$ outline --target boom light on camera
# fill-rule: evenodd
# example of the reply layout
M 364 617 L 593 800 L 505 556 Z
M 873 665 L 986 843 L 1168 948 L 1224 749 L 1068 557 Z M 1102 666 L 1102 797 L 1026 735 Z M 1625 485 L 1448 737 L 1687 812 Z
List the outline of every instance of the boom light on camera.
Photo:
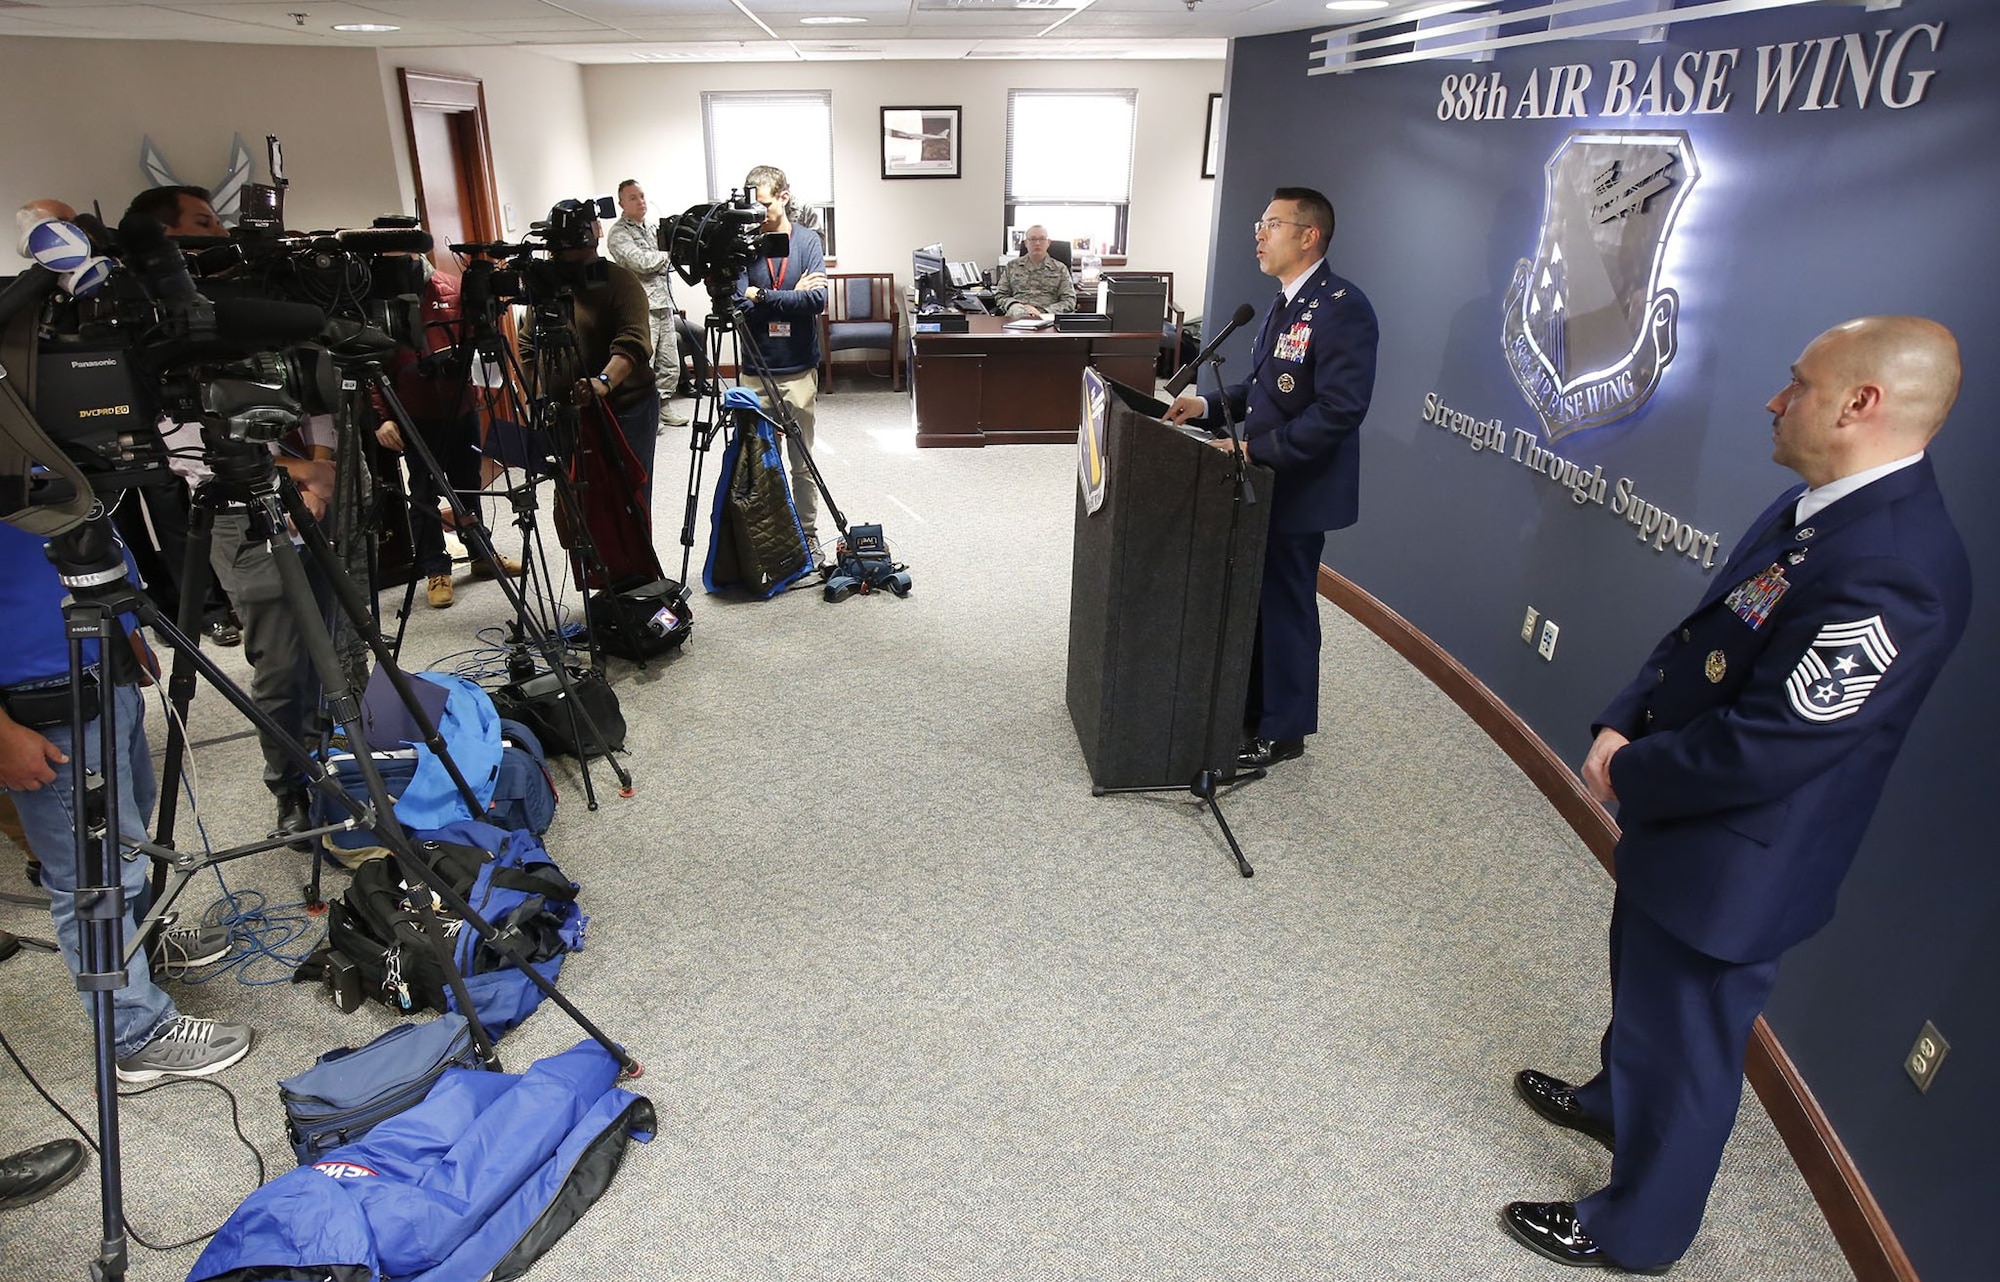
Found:
M 72 784 L 78 801 L 79 911 L 84 960 L 77 982 L 92 1010 L 104 1218 L 96 1275 L 121 1280 L 126 1270 L 111 994 L 125 985 L 127 960 L 163 922 L 191 876 L 205 867 L 350 826 L 373 828 L 412 884 L 425 884 L 633 1075 L 639 1065 L 517 954 L 515 946 L 434 872 L 401 826 L 378 769 L 365 750 L 355 757 L 369 800 L 353 798 L 209 659 L 194 640 L 200 592 L 184 594 L 181 620 L 172 620 L 132 584 L 104 498 L 131 485 L 173 483 L 159 419 L 199 423 L 202 456 L 214 474 L 212 502 L 233 501 L 252 516 L 277 566 L 333 713 L 353 744 L 366 745 L 359 704 L 314 604 L 288 523 L 333 583 L 346 619 L 366 640 L 472 813 L 480 804 L 369 618 L 367 601 L 342 574 L 296 487 L 275 467 L 268 445 L 330 396 L 334 359 L 344 341 L 379 346 L 374 335 L 334 329 L 317 305 L 254 295 L 213 297 L 198 290 L 180 247 L 150 218 L 129 218 L 114 239 L 98 228 L 48 229 L 27 238 L 41 260 L 0 291 L 0 517 L 44 538 L 71 600 L 65 605 L 73 743 L 95 716 L 102 762 L 116 761 L 120 739 L 112 700 L 87 708 L 84 643 L 95 639 L 111 684 L 133 684 L 140 674 L 119 619 L 130 613 L 168 642 L 183 713 L 197 672 L 284 754 L 345 819 L 339 824 L 199 856 L 175 851 L 164 810 L 160 840 L 137 847 L 172 871 L 171 881 L 128 944 L 124 939 L 116 790 L 85 770 L 86 753 L 72 756 Z M 474 1010 L 427 895 L 414 896 L 462 1012 Z M 472 1020 L 482 1060 L 497 1064 L 489 1036 Z
M 747 371 L 763 390 L 764 411 L 746 407 L 735 412 L 742 417 L 762 413 L 797 446 L 815 486 L 842 537 L 843 551 L 850 541 L 848 521 L 831 494 L 791 410 L 778 388 L 768 362 L 746 319 L 747 301 L 736 292 L 736 284 L 756 257 L 783 258 L 791 253 L 788 235 L 760 231 L 766 216 L 749 191 L 734 191 L 729 200 L 693 206 L 680 215 L 659 220 L 656 242 L 685 282 L 702 285 L 711 300 L 704 333 L 708 370 L 720 372 L 726 335 L 735 336 L 739 371 Z M 702 388 L 696 399 L 690 439 L 691 462 L 681 538 L 683 552 L 681 579 L 686 583 L 700 501 L 703 464 L 717 432 L 725 426 L 720 412 L 725 398 L 719 384 Z M 775 571 L 779 580 L 812 570 L 811 552 L 800 539 L 799 552 L 803 570 L 795 563 Z M 908 575 L 898 566 L 904 592 L 908 591 Z M 879 542 L 880 526 L 870 526 L 872 531 Z M 826 599 L 846 599 L 847 591 Z

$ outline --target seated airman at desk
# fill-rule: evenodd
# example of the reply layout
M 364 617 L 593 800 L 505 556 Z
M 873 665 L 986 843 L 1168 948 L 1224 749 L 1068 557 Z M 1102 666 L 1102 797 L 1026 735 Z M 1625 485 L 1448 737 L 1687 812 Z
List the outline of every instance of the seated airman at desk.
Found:
M 1039 318 L 1075 311 L 1076 291 L 1069 266 L 1049 255 L 1050 236 L 1042 225 L 1027 228 L 1024 238 L 1025 255 L 1002 266 L 995 287 L 997 302 L 1008 319 Z

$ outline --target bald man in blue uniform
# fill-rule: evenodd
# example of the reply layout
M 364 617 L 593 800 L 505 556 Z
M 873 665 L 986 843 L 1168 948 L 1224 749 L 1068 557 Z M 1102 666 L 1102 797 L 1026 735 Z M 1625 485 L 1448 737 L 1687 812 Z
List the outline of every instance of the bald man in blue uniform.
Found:
M 1247 458 L 1274 471 L 1265 562 L 1240 768 L 1259 768 L 1302 755 L 1305 736 L 1317 731 L 1321 636 L 1317 600 L 1317 574 L 1327 531 L 1351 526 L 1358 518 L 1359 430 L 1372 398 L 1379 328 L 1371 304 L 1358 288 L 1329 270 L 1324 257 L 1334 230 L 1334 211 L 1325 196 L 1309 188 L 1278 187 L 1256 227 L 1259 269 L 1282 285 L 1252 346 L 1252 366 L 1246 380 L 1220 390 L 1231 416 L 1240 421 Z M 1165 421 L 1216 427 L 1224 422 L 1206 397 L 1184 392 L 1169 409 Z
M 1619 803 L 1616 889 L 1610 931 L 1612 1019 L 1600 1045 L 1601 1071 L 1578 1087 L 1532 1069 L 1516 1074 L 1516 1090 L 1541 1117 L 1595 1138 L 1614 1152 L 1608 1184 L 1579 1202 L 1511 1203 L 1502 1212 L 1502 1226 L 1534 1251 L 1567 1264 L 1661 1273 L 1694 1241 L 1740 1100 L 1746 1042 L 1775 980 L 1782 953 L 1823 927 L 1912 720 L 1967 625 L 1972 586 L 1965 548 L 1945 509 L 1926 446 L 1945 420 L 1960 384 L 1957 343 L 1943 326 L 1914 317 L 1869 317 L 1836 326 L 1809 344 L 1773 400 L 1775 459 L 1805 479 L 1765 511 L 1705 594 L 1598 719 L 1582 778 L 1599 801 Z

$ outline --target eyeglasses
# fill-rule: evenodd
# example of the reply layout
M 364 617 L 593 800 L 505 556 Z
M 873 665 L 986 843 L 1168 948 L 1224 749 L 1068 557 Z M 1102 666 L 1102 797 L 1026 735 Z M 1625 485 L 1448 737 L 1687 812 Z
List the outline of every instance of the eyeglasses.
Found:
M 1305 227 L 1310 225 L 1306 224 L 1277 219 L 1262 219 L 1253 222 L 1253 234 L 1262 234 L 1272 229 L 1285 226 Z

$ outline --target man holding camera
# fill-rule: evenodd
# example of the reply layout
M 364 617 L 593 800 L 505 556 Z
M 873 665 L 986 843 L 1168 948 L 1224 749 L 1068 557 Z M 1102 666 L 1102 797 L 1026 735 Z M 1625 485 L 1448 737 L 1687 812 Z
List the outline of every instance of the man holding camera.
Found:
M 679 352 L 669 256 L 658 248 L 654 234 L 646 224 L 647 208 L 646 195 L 636 179 L 626 179 L 617 188 L 617 200 L 621 214 L 606 234 L 606 251 L 612 261 L 637 275 L 646 292 L 651 323 L 653 376 L 659 392 L 659 429 L 688 426 L 690 418 L 670 405 L 680 381 Z
M 657 444 L 660 393 L 648 369 L 651 362 L 651 329 L 647 296 L 638 275 L 600 256 L 601 230 L 596 206 L 565 199 L 549 211 L 549 246 L 572 291 L 573 317 L 581 371 L 570 392 L 574 403 L 585 408 L 601 403 L 608 407 L 640 469 L 636 499 L 650 522 L 653 467 Z
M 817 231 L 794 224 L 789 213 L 790 186 L 784 171 L 772 166 L 757 166 L 746 176 L 744 187 L 766 214 L 760 232 L 767 237 L 785 236 L 789 249 L 784 257 L 755 256 L 736 284 L 745 318 L 776 393 L 790 409 L 798 430 L 798 439 L 785 433 L 793 502 L 807 541 L 817 561 L 817 492 L 806 459 L 813 442 L 819 361 L 818 318 L 825 310 L 829 283 L 824 271 L 823 243 Z M 754 389 L 768 414 L 772 410 L 770 388 L 758 385 Z
M 302 621 L 286 600 L 276 562 L 263 538 L 251 538 L 252 519 L 246 511 L 221 511 L 214 518 L 210 566 L 242 617 L 245 653 L 254 670 L 249 694 L 258 707 L 280 725 L 293 743 L 304 744 L 308 719 L 318 700 L 319 685 L 300 628 Z M 291 477 L 314 519 L 324 519 L 335 494 L 334 437 L 331 419 L 321 415 L 302 425 L 290 442 L 272 442 L 273 463 Z M 221 235 L 222 226 L 204 189 L 184 186 L 153 188 L 134 198 L 126 213 L 153 216 L 175 240 Z M 309 827 L 308 801 L 302 778 L 281 741 L 260 735 L 265 783 L 277 802 L 277 832 L 296 833 Z M 181 423 L 169 435 L 169 443 L 177 447 L 175 470 L 195 486 L 208 477 L 206 464 L 186 455 L 187 441 L 199 428 Z M 304 564 L 317 596 L 323 592 L 314 565 Z

